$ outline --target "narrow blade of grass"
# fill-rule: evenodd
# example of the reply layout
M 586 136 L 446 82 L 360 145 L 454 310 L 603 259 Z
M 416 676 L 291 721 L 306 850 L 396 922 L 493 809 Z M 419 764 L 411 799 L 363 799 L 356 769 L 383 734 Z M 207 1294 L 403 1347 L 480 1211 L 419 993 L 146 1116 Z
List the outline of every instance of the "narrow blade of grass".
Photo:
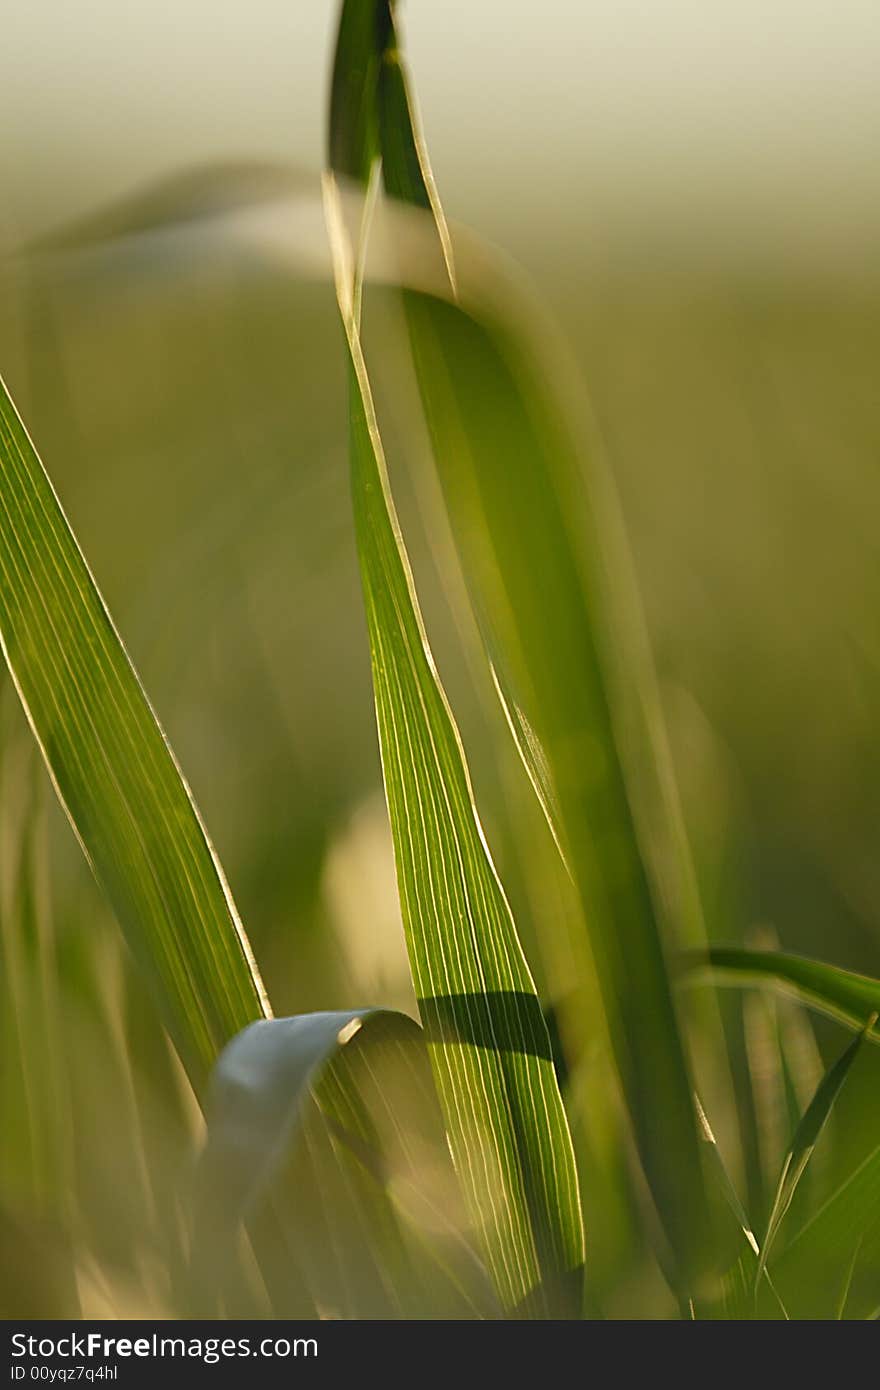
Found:
M 782 1165 L 759 1257 L 756 1280 L 760 1280 L 781 1225 L 846 1078 L 866 1036 L 877 1021 L 877 1014 L 873 1013 L 857 1038 L 852 1041 L 823 1077 L 810 1104 L 802 1116 Z
M 5 386 L 0 381 L 0 641 L 15 684 L 61 802 L 85 854 L 112 905 L 130 947 L 143 970 L 193 1082 L 199 1088 L 221 1047 L 248 1023 L 269 1011 L 259 976 L 225 879 L 191 796 L 35 450 Z
M 880 1012 L 880 981 L 808 958 L 781 952 L 721 947 L 712 947 L 706 952 L 690 954 L 685 959 L 683 979 L 685 983 L 708 983 L 741 987 L 760 986 L 776 990 L 855 1029 L 864 1030 L 866 1016 Z M 870 1028 L 866 1036 L 872 1041 L 880 1041 L 876 1028 Z
M 476 814 L 463 749 L 428 646 L 392 498 L 356 324 L 351 316 L 352 288 L 340 282 L 339 295 L 350 355 L 352 490 L 371 653 L 382 762 L 411 967 L 451 1147 L 487 1261 L 504 1308 L 547 1312 L 579 1301 L 578 1279 L 583 1260 L 583 1232 L 571 1139 L 553 1065 L 547 1028 L 504 893 L 493 867 Z
M 324 183 L 339 306 L 349 354 L 352 495 L 371 655 L 382 764 L 410 964 L 452 1152 L 487 1265 L 504 1309 L 528 1312 L 575 1311 L 580 1307 L 584 1238 L 572 1142 L 553 1064 L 548 1031 L 511 914 L 479 824 L 462 744 L 429 648 L 393 500 L 360 337 L 359 306 L 363 243 L 353 247 L 345 229 L 336 175 L 364 171 L 357 152 L 350 156 L 341 145 L 371 140 L 353 121 L 330 131 L 331 172 Z M 337 49 L 334 92 L 347 88 L 339 69 L 365 60 L 342 41 Z M 389 7 L 372 6 L 378 35 L 390 21 Z M 343 10 L 339 38 L 346 33 L 348 3 Z M 375 148 L 368 183 L 374 179 Z

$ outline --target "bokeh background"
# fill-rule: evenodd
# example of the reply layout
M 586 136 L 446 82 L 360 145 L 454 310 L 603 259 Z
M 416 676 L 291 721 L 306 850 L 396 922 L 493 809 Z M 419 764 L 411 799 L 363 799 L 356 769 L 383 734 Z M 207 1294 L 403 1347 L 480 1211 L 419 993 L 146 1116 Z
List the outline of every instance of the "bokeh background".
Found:
M 880 16 L 872 2 L 613 0 L 407 0 L 402 17 L 436 176 L 447 210 L 520 261 L 569 339 L 618 484 L 648 620 L 710 935 L 715 941 L 767 941 L 880 975 L 880 164 Z M 212 832 L 279 1013 L 377 1002 L 412 1008 L 383 804 L 348 490 L 341 340 L 321 259 L 316 208 L 336 4 L 201 0 L 122 7 L 105 0 L 7 0 L 0 71 L 5 119 L 0 128 L 0 362 Z M 176 1189 L 197 1121 L 157 1025 L 30 749 L 29 736 L 6 688 L 0 817 L 0 917 L 5 964 L 0 1159 L 0 1301 L 7 1310 L 140 1312 L 171 1307 L 165 1255 L 176 1240 Z M 564 958 L 535 944 L 569 908 L 540 819 L 496 711 L 469 616 L 461 607 L 424 441 L 408 396 L 385 390 L 390 430 L 408 441 L 409 469 L 394 479 L 433 643 L 461 725 L 489 838 L 548 998 L 566 990 Z M 832 1027 L 754 1000 L 731 1023 L 744 1140 L 729 1139 L 731 1167 L 759 1210 L 796 1105 L 841 1039 Z M 637 1295 L 660 1314 L 668 1308 L 634 1213 L 638 1197 L 611 1095 L 598 1135 L 585 1096 L 580 1120 L 587 1172 L 604 1175 L 585 1202 L 609 1312 Z M 871 1115 L 880 1069 L 875 1048 L 859 1062 L 813 1182 L 829 1184 L 879 1139 Z

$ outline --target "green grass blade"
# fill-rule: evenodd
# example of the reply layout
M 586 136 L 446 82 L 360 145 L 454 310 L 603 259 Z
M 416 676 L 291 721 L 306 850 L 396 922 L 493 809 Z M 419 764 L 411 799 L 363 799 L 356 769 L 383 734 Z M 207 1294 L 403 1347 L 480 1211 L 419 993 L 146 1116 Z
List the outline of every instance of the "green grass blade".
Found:
M 380 142 L 385 189 L 397 200 L 432 213 L 453 299 L 407 289 L 404 300 L 416 369 L 444 497 L 511 731 L 580 893 L 620 1071 L 647 1179 L 685 1280 L 705 1263 L 709 1226 L 689 1076 L 664 957 L 662 903 L 671 899 L 647 859 L 623 754 L 606 658 L 620 642 L 620 629 L 608 617 L 599 576 L 605 557 L 598 545 L 599 528 L 583 489 L 581 459 L 528 346 L 493 313 L 461 284 L 393 32 L 379 75 Z M 665 771 L 653 766 L 646 708 L 651 702 L 645 672 L 628 668 L 619 684 L 630 702 L 628 738 L 638 723 L 643 773 L 657 781 L 650 794 L 669 799 Z M 675 814 L 664 805 L 665 832 L 676 838 Z
M 0 639 L 11 674 L 60 799 L 87 858 L 112 905 L 130 947 L 147 978 L 191 1078 L 199 1087 L 222 1046 L 251 1021 L 269 1011 L 259 976 L 225 879 L 191 796 L 25 428 L 4 385 L 0 381 Z
M 552 1061 L 549 1036 L 508 905 L 490 858 L 477 817 L 461 741 L 430 653 L 393 501 L 355 314 L 354 254 L 346 242 L 335 181 L 327 176 L 328 221 L 337 272 L 337 292 L 349 349 L 352 485 L 356 530 L 371 652 L 380 745 L 404 923 L 414 981 L 452 1151 L 488 1266 L 505 1309 L 558 1310 L 560 1297 L 577 1307 L 583 1254 L 583 1231 L 571 1138 Z
M 389 37 L 391 18 L 388 6 L 375 0 L 360 0 L 341 6 L 332 74 L 328 133 L 330 167 L 339 175 L 366 183 L 378 153 L 378 115 L 375 96 L 380 58 Z
M 873 1013 L 859 1036 L 852 1041 L 823 1077 L 809 1105 L 802 1116 L 782 1165 L 759 1257 L 756 1280 L 760 1280 L 781 1225 L 846 1078 L 866 1036 L 877 1020 L 877 1014 Z
M 867 1015 L 880 1012 L 880 981 L 808 958 L 780 952 L 721 947 L 712 947 L 706 952 L 689 954 L 685 959 L 683 979 L 685 983 L 708 983 L 741 987 L 758 986 L 776 990 L 852 1028 L 863 1030 Z M 866 1033 L 870 1041 L 880 1041 L 880 1034 L 875 1027 Z
M 458 734 L 430 658 L 380 468 L 358 385 L 352 409 L 353 490 L 368 621 L 385 780 L 397 860 L 399 886 L 415 984 L 459 1171 L 467 1176 L 474 1209 L 502 1300 L 512 1308 L 581 1266 L 583 1254 L 578 1193 L 569 1133 L 553 1066 L 547 1030 L 507 903 L 483 841 Z

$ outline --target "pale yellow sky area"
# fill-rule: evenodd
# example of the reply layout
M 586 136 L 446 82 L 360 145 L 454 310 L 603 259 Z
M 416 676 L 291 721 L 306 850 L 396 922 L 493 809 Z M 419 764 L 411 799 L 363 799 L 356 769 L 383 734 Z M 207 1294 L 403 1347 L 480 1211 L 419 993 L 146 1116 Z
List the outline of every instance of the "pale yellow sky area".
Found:
M 578 236 L 596 226 L 626 239 L 647 235 L 752 254 L 789 255 L 827 263 L 876 258 L 880 227 L 880 4 L 873 0 L 557 0 L 409 0 L 402 7 L 408 45 L 438 178 L 451 211 L 498 237 L 551 219 L 556 237 Z M 316 172 L 321 161 L 328 61 L 338 6 L 331 0 L 5 0 L 0 76 L 5 117 L 0 135 L 5 218 L 28 230 L 73 215 L 150 178 L 214 159 L 284 159 Z

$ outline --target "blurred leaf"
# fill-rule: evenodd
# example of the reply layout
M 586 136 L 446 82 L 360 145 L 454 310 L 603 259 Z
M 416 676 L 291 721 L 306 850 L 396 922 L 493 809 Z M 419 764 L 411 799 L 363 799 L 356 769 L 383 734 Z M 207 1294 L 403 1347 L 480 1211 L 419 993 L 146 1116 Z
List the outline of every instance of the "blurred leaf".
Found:
M 328 1062 L 373 1020 L 392 1021 L 402 1044 L 420 1037 L 419 1026 L 405 1016 L 372 1009 L 319 1013 L 254 1022 L 226 1046 L 214 1067 L 208 1096 L 206 1141 L 200 1160 L 202 1198 L 210 1191 L 218 1201 L 210 1203 L 212 1219 L 219 1219 L 233 1228 L 241 1221 L 285 1160 L 308 1094 Z
M 147 978 L 193 1082 L 197 1087 L 225 1042 L 268 1007 L 250 949 L 219 864 L 189 792 L 31 442 L 4 385 L 0 381 L 0 637 L 12 676 L 60 799 L 88 861 L 109 898 L 131 949 Z
M 417 375 L 446 504 L 506 715 L 521 756 L 578 888 L 621 1076 L 648 1181 L 685 1283 L 706 1263 L 709 1228 L 689 1076 L 664 958 L 660 926 L 669 886 L 655 881 L 642 838 L 646 830 L 632 804 L 608 653 L 623 642 L 623 614 L 606 607 L 600 529 L 592 512 L 597 498 L 585 496 L 582 461 L 533 354 L 533 344 L 484 301 L 488 267 L 471 283 L 462 282 L 434 185 L 392 26 L 380 70 L 378 95 L 383 179 L 389 195 L 433 215 L 438 247 L 448 274 L 448 297 L 405 289 L 403 295 Z M 647 669 L 636 661 L 623 672 L 619 690 L 628 692 L 626 739 L 639 746 L 640 771 L 663 807 L 659 818 L 672 842 L 673 877 L 687 857 L 680 842 L 666 774 L 648 749 L 657 730 Z M 504 281 L 505 309 L 516 292 Z
M 810 1020 L 796 1001 L 764 990 L 746 991 L 741 999 L 745 1055 L 753 1113 L 756 1165 L 751 1202 L 757 1225 L 764 1226 L 775 1189 L 778 1175 L 791 1135 L 827 1070 L 813 1036 Z M 826 1154 L 814 1155 L 805 1181 L 801 1183 L 795 1200 L 803 1220 L 812 1208 L 812 1193 L 820 1187 Z
M 468 1244 L 421 1028 L 407 1016 L 377 1008 L 258 1021 L 225 1048 L 213 1074 L 207 1114 L 207 1134 L 197 1176 L 197 1205 L 193 1246 L 197 1283 L 205 1287 L 229 1259 L 232 1239 L 243 1219 L 261 1231 L 266 1225 L 252 1216 L 268 1193 L 272 1218 L 283 1222 L 290 1252 L 319 1307 L 334 1307 L 348 1316 L 480 1316 L 497 1311 L 486 1278 Z
M 792 1117 L 787 1113 L 784 1068 L 775 998 L 759 993 L 746 993 L 741 1002 L 745 1069 L 754 1138 L 756 1166 L 753 1175 L 752 1205 L 760 1224 L 765 1220 L 783 1156 L 792 1130 L 815 1089 L 815 1080 L 808 1097 Z M 818 1076 L 825 1074 L 822 1066 Z
M 30 733 L 23 727 L 12 732 L 12 690 L 4 677 L 0 710 L 0 1060 L 0 1190 L 14 1192 L 30 1211 L 57 1216 L 65 1207 L 70 1170 L 68 1089 L 64 1073 L 54 938 L 46 897 L 46 835 L 42 788 Z
M 759 1256 L 756 1280 L 760 1280 L 781 1224 L 790 1206 L 798 1185 L 809 1162 L 818 1139 L 827 1122 L 834 1104 L 865 1038 L 878 1019 L 875 1012 L 870 1017 L 858 1037 L 852 1041 L 823 1077 L 795 1132 L 791 1145 L 784 1159 Z
M 591 634 L 592 623 L 557 493 L 541 465 L 548 439 L 523 406 L 527 386 L 511 372 L 489 333 L 457 308 L 408 293 L 409 317 L 440 471 L 459 544 L 473 547 L 464 564 L 483 600 L 486 624 L 502 635 L 488 640 L 497 671 L 513 671 L 505 704 L 522 712 L 517 729 L 533 728 L 551 773 L 552 796 L 537 770 L 531 741 L 518 740 L 545 809 L 558 803 L 562 820 L 553 827 L 579 891 L 615 1052 L 645 1170 L 668 1236 L 684 1272 L 694 1274 L 707 1233 L 689 1077 L 671 996 L 656 912 L 615 746 L 610 708 Z M 467 492 L 475 481 L 485 494 L 476 507 Z
M 314 179 L 286 164 L 252 161 L 200 164 L 148 183 L 86 215 L 62 225 L 26 244 L 28 253 L 61 253 L 112 244 L 122 239 L 189 226 L 203 231 L 213 219 L 228 218 L 238 210 L 248 211 L 266 205 L 278 205 L 314 188 Z
M 684 982 L 702 982 L 724 985 L 746 986 L 757 985 L 777 990 L 853 1028 L 864 1029 L 867 1015 L 880 1012 L 880 981 L 808 958 L 779 952 L 749 950 L 737 948 L 712 947 L 706 952 L 688 954 L 685 960 Z M 871 1041 L 880 1041 L 876 1029 L 869 1028 L 866 1035 Z

